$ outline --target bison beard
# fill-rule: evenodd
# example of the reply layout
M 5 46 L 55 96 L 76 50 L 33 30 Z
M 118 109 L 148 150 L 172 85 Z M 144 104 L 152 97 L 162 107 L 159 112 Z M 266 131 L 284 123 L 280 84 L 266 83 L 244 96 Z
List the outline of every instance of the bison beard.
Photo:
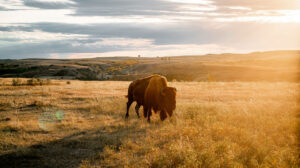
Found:
M 127 110 L 125 118 L 128 118 L 130 105 L 136 100 L 137 104 L 135 110 L 139 118 L 139 107 L 143 105 L 144 107 L 144 117 L 148 117 L 148 122 L 150 122 L 150 117 L 152 114 L 152 108 L 156 114 L 160 110 L 160 118 L 162 121 L 166 119 L 167 115 L 172 116 L 173 110 L 175 109 L 176 101 L 176 89 L 172 87 L 167 87 L 167 81 L 165 77 L 158 75 L 153 75 L 148 77 L 140 79 L 134 81 L 129 85 L 127 98 L 128 98 L 127 106 Z

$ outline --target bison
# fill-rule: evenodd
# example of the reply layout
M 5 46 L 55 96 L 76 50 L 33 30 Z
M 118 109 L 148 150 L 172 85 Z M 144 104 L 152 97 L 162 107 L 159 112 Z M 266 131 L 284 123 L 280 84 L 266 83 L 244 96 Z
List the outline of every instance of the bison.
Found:
M 162 121 L 166 119 L 167 115 L 171 116 L 176 107 L 176 89 L 173 87 L 168 87 L 166 78 L 162 76 L 158 75 L 153 75 L 151 76 L 134 81 L 129 85 L 128 92 L 127 112 L 125 117 L 128 118 L 129 114 L 128 113 L 130 105 L 136 100 L 137 104 L 135 108 L 138 118 L 139 116 L 139 110 L 140 106 L 144 106 L 144 117 L 148 117 L 147 121 L 150 122 L 150 117 L 152 114 L 152 108 L 155 113 L 160 112 L 160 118 Z
M 139 109 L 144 103 L 144 97 L 145 91 L 147 87 L 150 80 L 153 76 L 148 76 L 150 77 L 141 78 L 143 79 L 138 79 L 130 83 L 128 90 L 128 95 L 126 96 L 128 99 L 127 106 L 127 110 L 125 118 L 128 118 L 129 116 L 129 109 L 131 105 L 135 100 L 137 104 L 136 103 L 135 110 L 137 115 L 140 119 L 139 113 Z M 144 114 L 145 117 L 148 115 Z

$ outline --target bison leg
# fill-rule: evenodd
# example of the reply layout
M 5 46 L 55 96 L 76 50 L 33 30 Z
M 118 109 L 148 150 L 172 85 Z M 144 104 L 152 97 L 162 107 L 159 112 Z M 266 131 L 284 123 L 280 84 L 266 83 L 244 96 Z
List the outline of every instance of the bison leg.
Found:
M 148 117 L 147 116 L 148 111 L 147 107 L 144 106 L 143 115 L 144 113 L 144 118 Z
M 140 118 L 139 111 L 140 105 L 138 104 L 136 104 L 135 109 L 136 113 L 138 117 L 139 118 Z
M 167 117 L 167 115 L 165 111 L 163 110 L 161 111 L 160 112 L 160 117 L 161 121 L 164 121 Z
M 150 123 L 150 116 L 152 115 L 152 111 L 150 107 L 147 111 L 147 122 Z
M 129 116 L 129 109 L 131 105 L 133 102 L 132 100 L 128 100 L 127 105 L 127 110 L 125 118 L 128 118 Z
M 148 117 L 147 116 L 147 110 L 144 110 L 143 115 L 144 113 L 144 118 Z

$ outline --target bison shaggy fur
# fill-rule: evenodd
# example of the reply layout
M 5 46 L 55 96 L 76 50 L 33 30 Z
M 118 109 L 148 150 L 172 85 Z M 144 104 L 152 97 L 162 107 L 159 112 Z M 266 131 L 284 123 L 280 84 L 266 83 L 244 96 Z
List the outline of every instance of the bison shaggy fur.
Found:
M 147 117 L 148 122 L 150 122 L 150 117 L 152 114 L 152 109 L 155 113 L 160 112 L 160 118 L 162 121 L 166 119 L 168 115 L 171 116 L 176 107 L 176 89 L 173 87 L 168 87 L 166 78 L 163 76 L 157 75 L 153 75 L 148 77 L 140 79 L 134 81 L 129 85 L 127 98 L 128 97 L 126 117 L 127 119 L 129 115 L 129 108 L 132 103 L 136 100 L 137 104 L 135 108 L 138 118 L 139 116 L 139 110 L 140 106 L 144 106 L 144 117 Z

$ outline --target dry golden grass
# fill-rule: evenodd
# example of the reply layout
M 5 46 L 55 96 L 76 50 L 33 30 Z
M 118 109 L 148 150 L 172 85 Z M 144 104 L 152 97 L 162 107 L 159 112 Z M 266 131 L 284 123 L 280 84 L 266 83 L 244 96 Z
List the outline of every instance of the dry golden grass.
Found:
M 171 82 L 170 85 L 175 86 L 178 91 L 176 115 L 161 123 L 158 115 L 154 115 L 150 124 L 144 118 L 138 119 L 132 106 L 128 121 L 124 119 L 125 113 L 126 93 L 129 82 L 117 82 L 109 81 L 103 82 L 71 81 L 69 85 L 64 81 L 53 81 L 54 85 L 40 86 L 8 86 L 12 79 L 0 79 L 0 128 L 0 167 L 188 167 L 297 167 L 298 160 L 296 146 L 296 117 L 295 110 L 300 107 L 297 103 L 299 83 L 236 82 Z M 54 117 L 52 123 L 44 123 L 44 131 L 39 125 L 39 121 L 46 114 L 51 114 L 61 109 L 64 113 L 64 117 L 61 121 Z

